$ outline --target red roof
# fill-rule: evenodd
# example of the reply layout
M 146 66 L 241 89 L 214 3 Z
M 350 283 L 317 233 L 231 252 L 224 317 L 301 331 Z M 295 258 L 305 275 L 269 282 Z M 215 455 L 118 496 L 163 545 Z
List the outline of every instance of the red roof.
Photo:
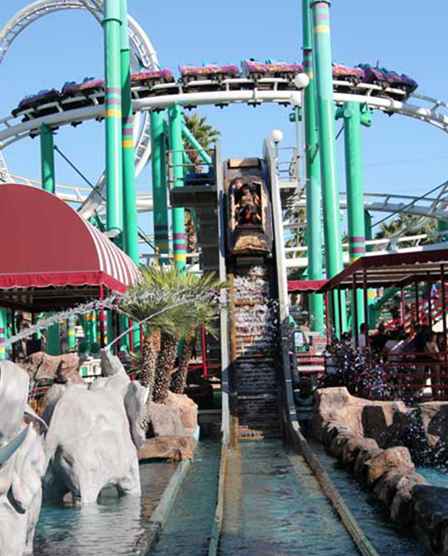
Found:
M 444 274 L 444 279 L 448 279 L 448 249 L 432 249 L 429 245 L 427 250 L 401 253 L 394 253 L 383 255 L 369 255 L 358 259 L 328 281 L 321 291 L 328 291 L 338 288 L 344 289 L 356 287 L 362 287 L 365 279 L 367 285 L 372 288 L 387 287 L 404 287 L 415 282 L 425 282 L 432 283 L 438 281 Z
M 41 299 L 40 305 L 65 305 L 88 298 L 97 297 L 101 286 L 115 292 L 123 292 L 138 279 L 138 269 L 131 259 L 104 235 L 80 217 L 78 213 L 57 197 L 40 189 L 22 185 L 6 184 L 0 186 L 0 288 L 2 292 L 0 304 L 14 306 L 13 298 L 18 299 L 17 290 L 28 289 L 39 289 L 33 297 Z M 26 302 L 16 303 L 21 306 L 34 305 L 30 297 Z M 62 296 L 54 288 L 68 288 Z M 52 288 L 46 295 L 43 289 Z
M 319 290 L 327 284 L 327 280 L 288 280 L 288 293 L 300 293 L 311 292 L 309 293 L 315 292 Z

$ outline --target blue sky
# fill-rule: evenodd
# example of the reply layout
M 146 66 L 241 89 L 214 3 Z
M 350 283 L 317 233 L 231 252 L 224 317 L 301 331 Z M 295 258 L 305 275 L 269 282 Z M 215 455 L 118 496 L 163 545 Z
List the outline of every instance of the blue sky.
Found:
M 147 0 L 129 0 L 129 9 L 149 35 L 157 49 L 162 66 L 175 69 L 181 63 L 237 62 L 246 57 L 283 59 L 291 62 L 301 57 L 301 10 L 299 1 L 233 0 L 212 3 L 208 0 L 151 2 Z M 448 51 L 446 28 L 448 4 L 445 0 L 434 0 L 425 10 L 422 3 L 408 0 L 377 0 L 373 2 L 346 0 L 335 0 L 332 5 L 333 59 L 343 63 L 376 62 L 414 77 L 420 84 L 420 92 L 448 101 L 447 55 Z M 7 115 L 23 96 L 43 88 L 61 87 L 66 80 L 79 80 L 86 76 L 101 76 L 103 72 L 102 32 L 99 26 L 89 14 L 80 12 L 64 12 L 46 17 L 25 30 L 12 47 L 0 67 L 1 90 L 0 95 L 1 116 Z M 372 128 L 364 130 L 365 187 L 368 192 L 422 193 L 448 178 L 448 136 L 439 130 L 413 120 L 376 114 Z M 294 130 L 288 119 L 289 110 L 274 105 L 255 109 L 238 105 L 224 110 L 209 108 L 202 111 L 221 132 L 224 156 L 256 155 L 260 153 L 263 138 L 275 127 L 285 131 L 285 146 L 294 142 Z M 78 127 L 59 130 L 57 143 L 92 181 L 100 174 L 104 166 L 103 125 L 93 122 Z M 18 175 L 39 177 L 39 141 L 28 139 L 9 148 L 5 154 L 11 169 Z M 24 0 L 4 0 L 0 4 L 0 24 L 4 24 L 15 13 L 28 3 Z M 57 178 L 62 183 L 81 183 L 62 160 L 57 161 Z M 338 144 L 340 188 L 345 189 L 342 140 Z M 150 175 L 148 169 L 139 180 L 139 190 L 150 190 Z

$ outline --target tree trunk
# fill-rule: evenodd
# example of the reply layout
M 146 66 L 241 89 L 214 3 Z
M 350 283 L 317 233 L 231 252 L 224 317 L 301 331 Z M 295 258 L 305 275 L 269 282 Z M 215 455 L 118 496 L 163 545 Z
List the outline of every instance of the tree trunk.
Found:
M 161 343 L 160 331 L 157 330 L 145 335 L 142 348 L 142 364 L 140 381 L 143 386 L 148 388 L 149 392 L 148 400 L 152 400 L 152 394 L 154 389 L 157 361 Z
M 171 376 L 175 363 L 177 352 L 177 338 L 169 334 L 162 333 L 161 338 L 161 347 L 158 358 L 158 362 L 154 388 L 153 399 L 154 403 L 164 403 L 168 394 L 171 381 Z
M 179 363 L 178 370 L 173 374 L 171 382 L 171 390 L 175 393 L 179 394 L 183 394 L 186 386 L 188 371 L 189 364 L 192 356 L 193 346 L 193 340 L 190 338 L 186 338 L 183 344 L 183 348 L 179 357 Z

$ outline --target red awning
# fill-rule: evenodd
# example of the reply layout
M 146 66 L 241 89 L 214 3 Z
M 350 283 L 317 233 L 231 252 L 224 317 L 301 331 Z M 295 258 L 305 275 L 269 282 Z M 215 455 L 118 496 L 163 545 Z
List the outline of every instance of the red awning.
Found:
M 319 290 L 324 287 L 328 280 L 288 280 L 288 293 L 310 293 L 315 292 Z
M 12 298 L 25 300 L 23 289 L 36 290 L 35 298 L 41 299 L 41 305 L 55 304 L 61 306 L 90 297 L 98 297 L 99 288 L 103 287 L 115 292 L 123 292 L 138 280 L 138 269 L 129 257 L 93 226 L 83 220 L 76 211 L 55 196 L 37 188 L 13 184 L 0 185 L 0 275 L 1 305 L 8 298 L 6 305 L 14 305 Z M 55 289 L 68 288 L 61 297 Z M 30 298 L 18 305 L 30 305 Z M 45 296 L 44 289 L 50 289 Z

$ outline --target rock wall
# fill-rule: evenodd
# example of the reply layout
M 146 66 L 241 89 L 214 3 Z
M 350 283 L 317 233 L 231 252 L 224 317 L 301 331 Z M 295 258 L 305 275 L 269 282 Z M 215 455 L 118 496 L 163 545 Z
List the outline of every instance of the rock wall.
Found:
M 425 444 L 440 449 L 448 423 L 448 404 L 423 404 L 415 410 L 406 408 L 401 402 L 372 402 L 352 397 L 345 388 L 331 388 L 318 391 L 312 429 L 315 437 L 320 440 L 328 452 L 332 455 L 355 476 L 360 483 L 371 490 L 374 496 L 384 505 L 393 521 L 402 527 L 412 528 L 434 554 L 448 555 L 448 489 L 430 486 L 415 470 L 415 465 L 408 448 L 397 444 L 389 445 L 411 435 L 410 428 L 415 419 L 415 411 L 419 416 L 421 430 Z
M 408 448 L 415 463 L 423 465 L 448 465 L 448 402 L 430 402 L 418 404 L 415 408 L 408 408 L 402 401 L 388 402 L 378 402 L 357 398 L 351 395 L 345 387 L 338 387 L 319 390 L 316 395 L 316 410 L 313 416 L 312 429 L 314 437 L 322 441 L 323 424 L 331 422 L 343 424 L 350 428 L 354 433 L 363 437 L 374 439 L 382 449 L 397 446 L 404 446 Z

